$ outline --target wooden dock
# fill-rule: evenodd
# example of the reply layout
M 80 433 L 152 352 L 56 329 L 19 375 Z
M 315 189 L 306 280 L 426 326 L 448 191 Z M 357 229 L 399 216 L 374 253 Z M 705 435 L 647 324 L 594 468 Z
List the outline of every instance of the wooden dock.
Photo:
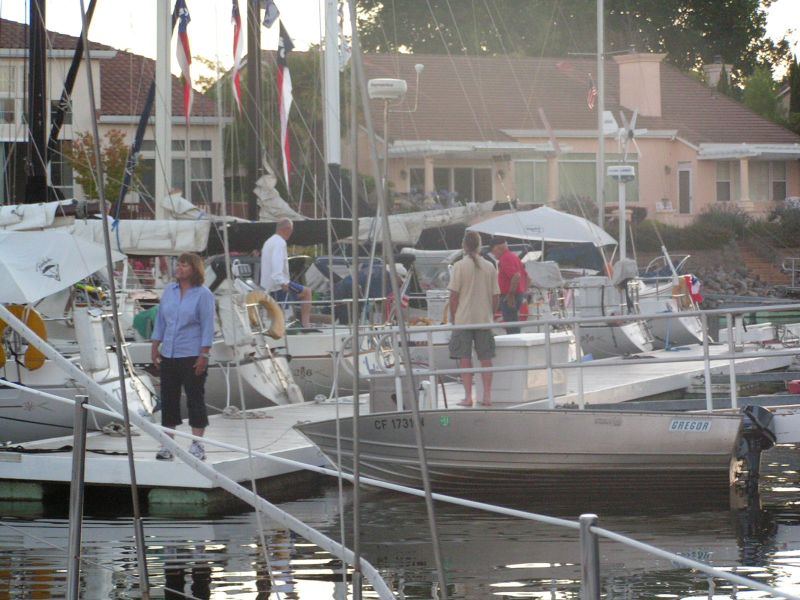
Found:
M 211 439 L 233 446 L 246 447 L 248 434 L 254 451 L 294 460 L 304 464 L 320 466 L 328 464 L 320 452 L 292 428 L 297 423 L 335 418 L 337 411 L 337 403 L 329 401 L 279 406 L 250 411 L 246 420 L 238 416 L 212 415 L 207 432 L 207 463 L 220 473 L 239 482 L 248 482 L 252 476 L 262 483 L 302 472 L 302 468 L 255 456 L 251 463 L 243 453 L 213 446 Z M 674 356 L 677 352 L 658 351 L 651 354 L 656 358 L 631 358 L 623 367 L 600 360 L 582 370 L 565 369 L 567 394 L 556 398 L 557 406 L 578 405 L 578 382 L 582 372 L 585 405 L 618 403 L 686 388 L 696 376 L 704 374 L 702 362 L 658 362 L 658 356 Z M 23 451 L 0 451 L 0 501 L 41 501 L 56 488 L 61 489 L 70 481 L 72 457 L 72 436 L 21 444 Z M 137 483 L 147 491 L 149 504 L 196 506 L 214 502 L 228 495 L 180 460 L 160 461 L 154 458 L 160 443 L 142 433 L 133 437 Z M 125 438 L 94 431 L 88 435 L 85 480 L 89 486 L 122 487 L 130 485 Z M 764 356 L 737 360 L 737 373 L 752 373 L 784 368 L 792 363 L 793 356 L 774 356 L 765 352 Z M 445 387 L 449 407 L 453 408 L 463 397 L 463 389 L 459 383 L 447 383 Z M 352 416 L 352 398 L 338 402 L 338 413 L 342 417 Z M 729 360 L 716 360 L 711 363 L 713 374 L 727 373 Z M 702 356 L 702 346 L 680 351 L 681 356 Z M 727 352 L 727 346 L 711 346 L 712 356 Z M 361 413 L 368 412 L 366 398 L 361 396 Z M 187 448 L 190 440 L 178 438 L 181 447 Z M 543 400 L 525 406 L 542 407 Z

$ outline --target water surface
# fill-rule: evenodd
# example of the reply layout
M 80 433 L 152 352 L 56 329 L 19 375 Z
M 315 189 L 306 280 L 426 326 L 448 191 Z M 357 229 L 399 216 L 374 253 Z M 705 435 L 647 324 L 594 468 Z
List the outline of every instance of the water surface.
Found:
M 731 509 L 728 497 L 629 497 L 624 490 L 598 498 L 591 490 L 567 496 L 502 498 L 504 504 L 572 519 L 582 512 L 597 512 L 601 526 L 685 556 L 731 570 L 800 595 L 800 450 L 783 446 L 765 454 L 760 505 Z M 292 533 L 247 511 L 210 518 L 186 519 L 149 513 L 145 521 L 148 567 L 153 598 L 339 599 L 352 597 L 336 558 Z M 574 599 L 581 597 L 578 531 L 437 503 L 437 521 L 450 599 L 514 599 L 521 598 Z M 423 500 L 375 490 L 362 492 L 361 552 L 376 567 L 399 598 L 410 600 L 436 598 L 436 576 Z M 0 599 L 65 598 L 68 527 L 65 507 L 20 503 L 0 505 L 0 528 Z M 767 595 L 743 589 L 604 539 L 600 543 L 601 582 L 604 598 L 753 598 Z M 139 598 L 135 549 L 128 508 L 93 502 L 88 504 L 83 533 L 83 598 Z M 351 492 L 345 491 L 343 524 L 335 484 L 326 484 L 303 492 L 305 498 L 281 503 L 280 507 L 338 540 L 344 527 L 346 543 L 352 547 Z M 376 597 L 367 585 L 364 598 Z

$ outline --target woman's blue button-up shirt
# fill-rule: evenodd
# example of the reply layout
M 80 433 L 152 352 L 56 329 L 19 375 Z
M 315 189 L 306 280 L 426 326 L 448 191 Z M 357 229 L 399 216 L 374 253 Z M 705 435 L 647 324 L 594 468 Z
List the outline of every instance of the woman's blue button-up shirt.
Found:
M 206 286 L 195 286 L 188 289 L 182 297 L 179 284 L 171 283 L 164 289 L 151 339 L 161 341 L 160 354 L 167 358 L 178 358 L 198 356 L 202 347 L 211 347 L 214 335 L 215 301 L 212 293 Z

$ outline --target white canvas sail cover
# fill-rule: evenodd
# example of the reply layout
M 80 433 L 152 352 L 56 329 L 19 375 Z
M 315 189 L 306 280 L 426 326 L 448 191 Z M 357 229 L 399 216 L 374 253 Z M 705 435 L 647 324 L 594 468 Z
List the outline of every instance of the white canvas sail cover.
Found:
M 304 220 L 306 217 L 292 209 L 287 202 L 282 199 L 276 188 L 277 179 L 266 160 L 263 161 L 264 173 L 256 182 L 254 192 L 257 198 L 257 202 L 259 209 L 259 221 L 277 221 L 283 218 L 288 218 L 292 220 Z
M 618 286 L 625 282 L 626 280 L 638 278 L 639 275 L 637 266 L 634 260 L 625 258 L 620 260 L 614 265 L 611 284 Z
M 19 231 L 40 229 L 52 226 L 56 218 L 57 212 L 60 206 L 73 204 L 73 200 L 66 200 L 32 204 L 8 205 L 0 206 L 0 229 Z
M 558 264 L 553 261 L 544 261 L 540 262 L 534 261 L 524 263 L 529 280 L 529 286 L 542 289 L 556 289 L 564 287 L 564 282 Z
M 193 220 L 208 218 L 208 215 L 185 198 L 177 191 L 173 191 L 160 202 L 164 210 L 164 215 L 166 219 Z
M 126 254 L 147 256 L 178 255 L 184 252 L 203 252 L 207 246 L 211 223 L 208 219 L 200 220 L 119 220 L 115 230 L 108 221 L 109 234 L 112 248 Z M 76 236 L 101 244 L 103 243 L 103 220 L 79 220 L 70 225 L 67 229 Z
M 390 234 L 393 244 L 416 245 L 424 229 L 437 228 L 460 223 L 468 223 L 479 216 L 491 212 L 494 205 L 494 201 L 479 203 L 468 203 L 467 205 L 450 208 L 389 215 Z M 382 226 L 381 219 L 374 217 L 359 218 L 359 239 L 364 240 L 369 240 L 376 237 L 381 240 L 385 237 L 382 232 Z

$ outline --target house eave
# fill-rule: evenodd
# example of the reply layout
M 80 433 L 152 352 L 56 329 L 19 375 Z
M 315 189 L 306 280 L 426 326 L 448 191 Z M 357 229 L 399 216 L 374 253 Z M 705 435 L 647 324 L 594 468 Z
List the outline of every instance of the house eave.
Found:
M 389 150 L 389 158 L 421 158 L 433 156 L 440 158 L 453 158 L 457 159 L 470 158 L 495 158 L 508 159 L 553 154 L 553 148 L 549 142 L 536 144 L 508 142 L 469 142 L 436 141 L 398 140 L 393 142 Z
M 706 143 L 699 146 L 698 155 L 698 160 L 738 160 L 743 159 L 770 160 L 791 160 L 800 159 L 800 144 L 749 144 L 745 143 L 737 144 L 712 144 Z
M 0 51 L 0 58 L 28 58 L 29 52 L 27 48 L 2 48 Z M 51 49 L 47 51 L 47 58 L 58 58 L 71 59 L 74 55 L 74 50 L 66 49 Z M 92 59 L 111 59 L 117 56 L 117 50 L 97 50 L 93 49 L 90 51 Z
M 506 135 L 514 139 L 525 138 L 547 138 L 551 135 L 547 130 L 541 129 L 501 129 L 500 131 Z M 562 138 L 566 139 L 571 138 L 575 139 L 582 138 L 597 138 L 597 129 L 587 129 L 585 130 L 553 130 L 552 134 L 558 139 Z M 637 139 L 672 139 L 676 138 L 678 134 L 678 130 L 647 130 L 647 131 L 637 135 Z M 606 137 L 613 137 L 617 135 L 616 131 L 613 133 L 606 133 Z

